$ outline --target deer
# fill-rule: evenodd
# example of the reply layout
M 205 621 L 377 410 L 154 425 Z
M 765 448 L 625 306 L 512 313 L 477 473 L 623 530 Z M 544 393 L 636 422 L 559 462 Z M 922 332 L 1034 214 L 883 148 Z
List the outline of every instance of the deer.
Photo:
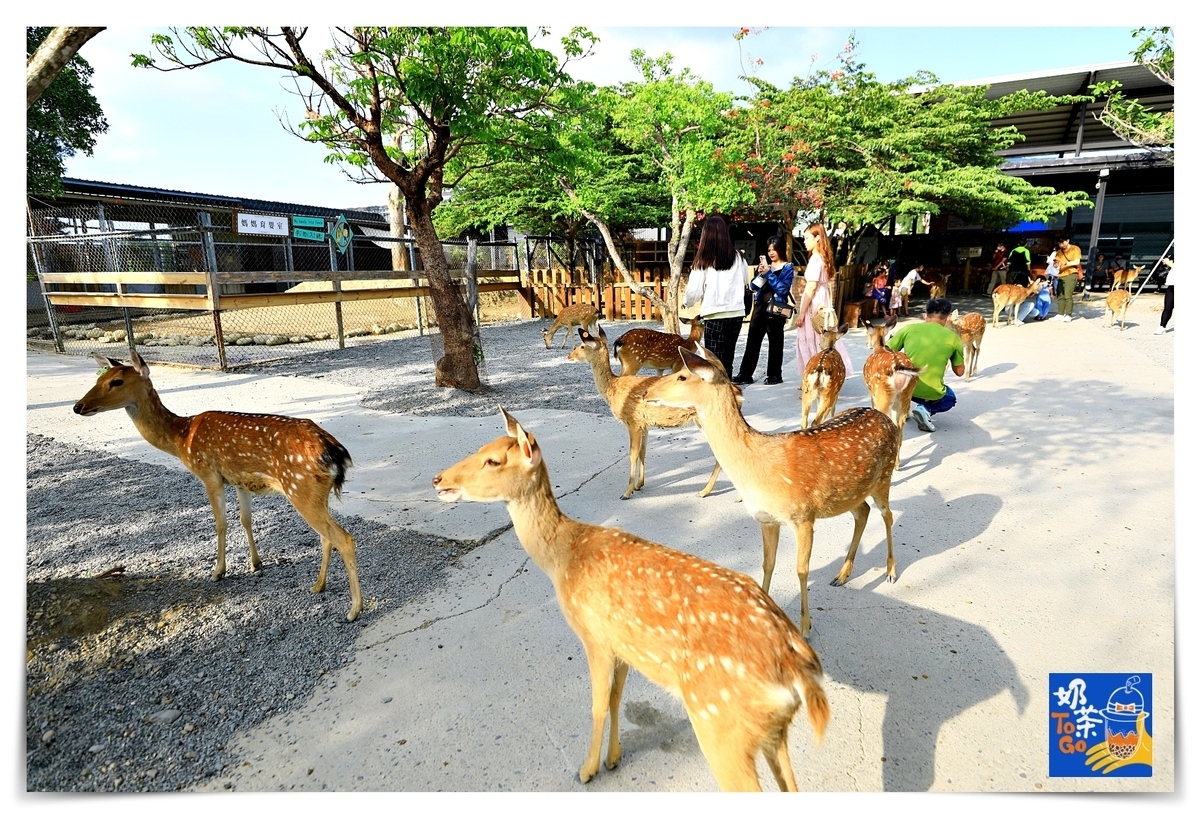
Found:
M 1117 289 L 1114 283 L 1114 288 L 1105 299 L 1106 313 L 1105 327 L 1112 327 L 1119 315 L 1121 332 L 1125 327 L 1126 313 L 1133 299 L 1131 292 L 1125 289 Z
M 226 519 L 225 510 L 225 485 L 236 487 L 241 522 L 248 540 L 251 572 L 262 569 L 251 526 L 251 495 L 272 491 L 281 493 L 321 538 L 322 557 L 313 593 L 324 592 L 332 548 L 336 548 L 346 568 L 352 601 L 345 619 L 355 621 L 363 608 L 353 537 L 332 518 L 327 504 L 331 491 L 340 499 L 347 470 L 353 464 L 349 452 L 330 434 L 311 420 L 278 415 L 207 411 L 194 416 L 176 416 L 164 406 L 151 381 L 149 367 L 135 349 L 130 364 L 97 354 L 95 358 L 102 367 L 95 385 L 73 406 L 75 414 L 89 418 L 97 413 L 124 408 L 145 441 L 176 458 L 203 483 L 214 514 L 217 537 L 217 556 L 210 580 L 219 581 L 225 574 Z
M 945 296 L 948 286 L 950 274 L 930 274 L 928 278 L 932 283 L 930 285 L 930 299 L 940 298 Z
M 695 413 L 647 405 L 644 400 L 645 391 L 658 376 L 613 375 L 606 337 L 602 327 L 597 325 L 597 336 L 593 336 L 581 327 L 577 331 L 582 342 L 568 355 L 568 360 L 590 364 L 597 390 L 609 406 L 614 417 L 626 427 L 630 442 L 630 470 L 629 481 L 621 499 L 627 499 L 644 486 L 644 464 L 649 428 L 676 428 L 692 424 L 695 419 Z M 717 461 L 706 485 L 698 495 L 703 498 L 711 492 L 722 468 Z M 707 353 L 702 344 L 700 349 Z
M 560 327 L 565 329 L 562 346 L 559 348 L 565 348 L 567 342 L 570 337 L 572 328 L 581 327 L 585 329 L 592 329 L 598 326 L 599 314 L 594 306 L 583 304 L 573 304 L 565 307 L 559 311 L 550 327 L 542 331 L 546 349 L 550 348 L 554 336 Z
M 1141 265 L 1126 270 L 1114 269 L 1112 273 L 1113 281 L 1111 289 L 1115 291 L 1120 288 L 1131 289 L 1132 284 L 1144 269 L 1146 265 Z
M 810 317 L 810 325 L 814 332 L 819 336 L 828 331 L 837 331 L 839 324 L 836 311 L 833 307 L 827 306 L 823 306 L 813 311 Z
M 903 428 L 911 408 L 911 399 L 920 375 L 923 370 L 915 366 L 910 358 L 902 352 L 889 348 L 884 341 L 886 334 L 898 323 L 893 315 L 882 325 L 869 325 L 866 330 L 868 348 L 870 352 L 863 365 L 862 374 L 874 408 L 885 415 L 892 421 L 897 439 L 895 467 L 899 468 L 899 452 L 903 437 Z
M 681 349 L 684 365 L 679 372 L 659 379 L 646 391 L 646 403 L 695 411 L 696 420 L 715 455 L 734 484 L 748 513 L 760 523 L 763 546 L 763 592 L 768 594 L 775 563 L 781 525 L 787 524 L 795 534 L 801 607 L 800 632 L 807 639 L 811 626 L 807 587 L 815 520 L 851 513 L 855 526 L 846 558 L 831 585 L 842 586 L 851 576 L 855 557 L 869 514 L 868 498 L 872 499 L 884 520 L 887 543 L 887 581 L 895 583 L 896 575 L 889 498 L 892 474 L 897 461 L 899 442 L 894 423 L 883 413 L 867 407 L 850 408 L 826 422 L 807 429 L 769 434 L 752 429 L 741 413 L 738 396 L 723 369 L 706 359 Z
M 965 377 L 968 382 L 977 369 L 977 361 L 983 335 L 987 325 L 986 319 L 979 312 L 970 312 L 960 317 L 957 309 L 951 316 L 949 327 L 959 335 L 963 342 L 965 362 Z
M 659 375 L 677 371 L 681 363 L 676 349 L 683 347 L 695 352 L 702 345 L 703 321 L 700 317 L 691 320 L 681 317 L 680 321 L 690 326 L 689 336 L 685 336 L 643 328 L 629 329 L 613 343 L 613 354 L 621 366 L 620 376 L 635 375 L 643 368 L 648 366 L 656 370 Z
M 584 523 L 564 515 L 557 503 L 542 452 L 534 436 L 500 406 L 507 433 L 435 476 L 432 481 L 440 502 L 505 502 L 521 546 L 551 581 L 564 618 L 584 646 L 591 681 L 592 729 L 587 755 L 577 775 L 585 785 L 598 774 L 605 721 L 610 722 L 605 767 L 611 771 L 623 759 L 619 731 L 620 702 L 630 666 L 682 700 L 701 749 L 722 791 L 760 791 L 755 761 L 761 750 L 781 791 L 797 791 L 787 745 L 788 730 L 795 713 L 803 704 L 818 744 L 830 716 L 820 659 L 788 617 L 750 577 L 618 529 Z
M 846 376 L 845 365 L 839 353 L 834 348 L 834 344 L 850 329 L 846 323 L 834 330 L 826 330 L 821 333 L 821 350 L 808 361 L 803 372 L 801 387 L 801 428 L 809 428 L 809 414 L 813 404 L 818 404 L 812 425 L 821 423 L 835 416 L 837 400 Z
M 1008 318 L 1008 326 L 1015 324 L 1019 305 L 1045 287 L 1047 282 L 1042 278 L 1035 278 L 1026 286 L 1014 284 L 1005 284 L 999 285 L 993 290 L 992 297 L 994 310 L 992 322 L 993 327 L 998 326 L 998 320 L 1000 315 L 1005 309 L 1009 309 Z

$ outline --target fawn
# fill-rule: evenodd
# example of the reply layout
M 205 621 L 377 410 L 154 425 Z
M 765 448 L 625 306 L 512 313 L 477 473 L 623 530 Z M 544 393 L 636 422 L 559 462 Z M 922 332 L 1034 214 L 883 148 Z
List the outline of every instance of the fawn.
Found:
M 74 412 L 84 417 L 124 407 L 142 437 L 155 447 L 176 457 L 203 483 L 214 514 L 217 537 L 217 559 L 210 579 L 217 581 L 225 575 L 225 484 L 233 485 L 237 491 L 241 521 L 248 540 L 251 571 L 262 568 L 251 529 L 251 493 L 281 492 L 308 524 L 318 533 L 324 551 L 313 593 L 324 592 L 332 548 L 336 548 L 347 570 L 352 603 L 346 618 L 352 622 L 362 610 L 354 540 L 332 517 L 327 506 L 330 491 L 339 497 L 351 459 L 346 449 L 330 434 L 310 420 L 276 415 L 209 411 L 193 416 L 177 416 L 166 409 L 152 384 L 146 362 L 134 350 L 130 365 L 99 355 L 94 356 L 103 368 L 94 387 L 74 405 Z
M 916 387 L 921 371 L 905 353 L 890 349 L 884 341 L 887 332 L 895 326 L 897 320 L 894 316 L 887 319 L 883 325 L 869 325 L 866 330 L 867 346 L 871 351 L 863 365 L 863 378 L 875 409 L 885 414 L 894 424 L 897 441 L 895 466 L 899 467 L 899 453 L 903 438 L 903 428 L 910 412 L 912 395 Z
M 679 321 L 690 325 L 689 335 L 685 337 L 676 334 L 641 328 L 629 329 L 613 343 L 613 355 L 621 365 L 620 376 L 635 375 L 645 366 L 653 367 L 658 374 L 677 371 L 682 364 L 676 349 L 685 348 L 695 352 L 702 345 L 703 321 L 700 317 L 691 320 L 681 317 Z
M 1116 290 L 1123 287 L 1130 290 L 1132 284 L 1144 269 L 1145 264 L 1125 270 L 1113 270 L 1112 277 L 1113 277 L 1112 290 Z
M 983 335 L 987 325 L 986 319 L 979 312 L 971 312 L 959 317 L 957 309 L 952 314 L 949 324 L 949 328 L 956 332 L 963 341 L 965 362 L 965 378 L 968 382 L 977 369 L 977 361 Z
M 646 391 L 647 403 L 696 411 L 696 419 L 713 451 L 737 489 L 750 515 L 760 523 L 763 543 L 763 592 L 769 592 L 781 525 L 787 523 L 795 533 L 801 605 L 800 633 L 807 637 L 811 626 L 807 585 L 815 519 L 852 513 L 855 527 L 846 558 L 832 585 L 842 586 L 852 573 L 854 559 L 869 513 L 868 497 L 873 499 L 884 520 L 888 545 L 887 580 L 896 581 L 889 493 L 899 445 L 894 424 L 881 412 L 863 407 L 847 410 L 829 421 L 809 429 L 780 433 L 762 433 L 750 427 L 743 417 L 733 386 L 720 366 L 681 349 L 684 366 L 678 373 L 661 378 Z
M 598 326 L 599 314 L 594 307 L 584 304 L 574 304 L 563 308 L 556 316 L 551 326 L 542 332 L 546 348 L 549 349 L 553 338 L 559 328 L 565 328 L 563 343 L 560 348 L 565 348 L 573 327 L 580 327 L 590 329 Z
M 1016 322 L 1018 307 L 1031 296 L 1035 295 L 1043 289 L 1047 283 L 1044 278 L 1037 278 L 1032 280 L 1028 286 L 1009 284 L 998 285 L 993 291 L 992 296 L 994 311 L 992 323 L 993 327 L 998 326 L 999 316 L 1005 309 L 1009 309 L 1008 322 L 1010 326 Z
M 584 329 L 577 330 L 582 343 L 568 355 L 569 360 L 587 363 L 591 366 L 597 389 L 608 404 L 614 417 L 626 426 L 630 441 L 630 470 L 629 481 L 621 499 L 628 499 L 635 490 L 640 490 L 644 485 L 644 464 L 649 428 L 679 428 L 695 421 L 694 412 L 647 405 L 644 400 L 644 394 L 649 385 L 657 380 L 657 376 L 613 375 L 611 368 L 606 336 L 601 326 L 597 325 L 598 336 L 594 337 Z M 714 467 L 707 484 L 698 495 L 703 498 L 710 493 L 720 473 L 721 467 L 719 461 Z
M 837 399 L 846 377 L 845 365 L 839 353 L 834 349 L 834 345 L 850 328 L 844 324 L 833 330 L 826 330 L 821 333 L 821 351 L 810 359 L 805 366 L 801 386 L 801 428 L 809 428 L 809 413 L 813 403 L 817 403 L 817 410 L 813 420 L 813 426 L 833 417 L 836 412 Z
M 829 715 L 819 658 L 785 614 L 749 577 L 617 529 L 583 523 L 563 515 L 556 501 L 543 457 L 535 438 L 501 408 L 508 433 L 432 478 L 440 501 L 505 502 L 521 546 L 552 581 L 563 616 L 584 646 L 591 680 L 593 724 L 588 753 L 578 775 L 585 784 L 598 773 L 605 718 L 611 721 L 605 767 L 612 770 L 622 758 L 617 715 L 629 666 L 682 699 L 702 751 L 722 790 L 761 790 L 755 765 L 758 752 L 762 751 L 781 791 L 797 791 L 787 745 L 787 732 L 796 711 L 804 704 L 817 741 L 821 741 Z
M 1133 299 L 1131 291 L 1123 289 L 1117 289 L 1114 282 L 1114 288 L 1105 299 L 1106 313 L 1106 322 L 1104 326 L 1111 327 L 1119 316 L 1122 332 L 1125 326 L 1126 313 Z M 1115 270 L 1114 275 L 1120 272 Z

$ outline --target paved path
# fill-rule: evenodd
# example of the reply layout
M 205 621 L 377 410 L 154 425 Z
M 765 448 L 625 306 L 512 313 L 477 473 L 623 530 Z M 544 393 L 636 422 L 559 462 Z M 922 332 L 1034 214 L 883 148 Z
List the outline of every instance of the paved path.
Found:
M 885 583 L 883 525 L 873 510 L 851 580 L 839 589 L 828 585 L 843 560 L 852 525 L 849 516 L 818 522 L 811 566 L 812 643 L 824 663 L 833 721 L 820 748 L 802 717 L 792 726 L 791 748 L 798 784 L 804 791 L 1172 791 L 1175 787 L 1174 410 L 1172 360 L 1148 345 L 1173 345 L 1175 336 L 1150 337 L 1158 318 L 1147 298 L 1125 333 L 1100 327 L 1100 318 L 987 329 L 977 376 L 969 383 L 950 377 L 960 402 L 928 435 L 909 422 L 892 493 L 899 582 Z M 575 778 L 590 732 L 589 680 L 579 643 L 561 617 L 548 579 L 528 560 L 510 528 L 472 553 L 444 590 L 365 624 L 356 658 L 306 701 L 239 738 L 240 771 L 213 784 L 241 790 L 690 791 L 716 788 L 679 703 L 633 672 L 624 697 L 623 762 L 584 786 Z M 503 431 L 500 418 L 399 417 L 360 409 L 357 391 L 315 379 L 156 369 L 155 382 L 179 414 L 227 403 L 313 417 L 355 453 L 355 470 L 342 507 L 344 512 L 458 538 L 480 538 L 509 524 L 502 505 L 437 504 L 429 479 Z M 623 528 L 760 578 L 760 535 L 725 477 L 707 499 L 697 499 L 713 457 L 697 428 L 651 434 L 645 490 L 620 502 L 627 475 L 626 431 L 609 417 L 541 409 L 517 418 L 538 438 L 564 511 L 580 519 Z M 1049 672 L 1152 672 L 1154 683 L 1154 777 L 1149 779 L 1057 779 L 1047 777 Z M 64 423 L 63 413 L 90 382 L 96 365 L 81 359 L 29 353 L 27 430 L 145 461 L 178 465 L 137 438 L 131 424 Z M 789 344 L 783 386 L 748 386 L 744 413 L 756 428 L 782 431 L 799 425 L 794 345 Z M 790 615 L 799 616 L 794 539 L 784 531 L 771 595 Z M 868 404 L 861 376 L 847 381 L 838 409 Z M 857 369 L 865 356 L 864 332 L 847 336 Z M 764 787 L 775 786 L 761 761 Z

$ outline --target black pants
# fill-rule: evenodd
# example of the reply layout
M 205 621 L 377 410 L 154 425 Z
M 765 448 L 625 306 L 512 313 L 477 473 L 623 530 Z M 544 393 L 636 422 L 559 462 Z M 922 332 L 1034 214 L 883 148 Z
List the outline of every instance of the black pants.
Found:
M 705 347 L 718 357 L 725 369 L 727 375 L 732 372 L 736 345 L 744 318 L 739 316 L 730 318 L 710 319 L 705 321 L 703 342 Z
M 1160 327 L 1165 328 L 1172 317 L 1174 302 L 1174 296 L 1173 285 L 1170 285 L 1165 288 L 1164 301 L 1164 306 L 1160 322 Z
M 751 379 L 759 361 L 761 345 L 765 335 L 768 341 L 767 371 L 766 380 L 782 381 L 782 368 L 785 319 L 779 316 L 772 316 L 767 313 L 765 302 L 756 302 L 751 315 L 746 344 L 738 376 L 742 379 Z

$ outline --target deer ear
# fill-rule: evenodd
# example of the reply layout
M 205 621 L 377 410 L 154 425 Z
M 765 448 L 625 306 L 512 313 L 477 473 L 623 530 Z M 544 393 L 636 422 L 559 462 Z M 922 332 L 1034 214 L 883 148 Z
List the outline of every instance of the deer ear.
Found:
M 577 332 L 582 342 L 586 342 L 591 339 L 591 335 L 587 331 L 586 329 L 581 327 L 577 328 Z
M 131 361 L 132 365 L 141 376 L 148 378 L 149 376 L 149 367 L 136 350 L 132 350 L 132 356 Z
M 518 432 L 523 431 L 518 421 L 505 410 L 502 405 L 497 405 L 505 422 L 507 435 L 514 438 L 518 438 Z
M 114 368 L 124 365 L 121 361 L 98 353 L 94 353 L 93 357 L 102 368 Z
M 607 343 L 607 338 L 605 333 L 601 325 L 597 322 L 596 326 L 597 330 L 597 336 L 601 342 Z
M 680 347 L 679 351 L 683 361 L 685 369 L 690 373 L 709 383 L 719 382 L 718 377 L 724 377 L 720 369 L 705 358 Z
M 516 424 L 517 434 L 515 435 L 522 456 L 526 461 L 529 467 L 536 467 L 541 461 L 541 454 L 540 449 L 534 437 L 526 432 L 519 424 Z

